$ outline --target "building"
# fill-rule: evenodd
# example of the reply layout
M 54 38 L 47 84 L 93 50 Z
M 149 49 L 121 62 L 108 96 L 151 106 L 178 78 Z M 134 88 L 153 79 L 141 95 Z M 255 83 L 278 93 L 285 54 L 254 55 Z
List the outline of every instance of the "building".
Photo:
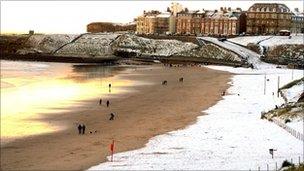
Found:
M 201 24 L 202 20 L 205 15 L 205 11 L 199 11 L 201 10 L 193 11 L 188 11 L 187 9 L 178 13 L 177 12 L 176 23 L 176 32 L 177 34 L 196 35 L 201 33 Z
M 162 13 L 158 11 L 153 11 L 145 12 L 145 10 L 142 16 L 137 17 L 136 32 L 138 34 L 164 34 L 169 31 L 169 19 L 171 15 L 170 13 Z
M 172 13 L 171 14 L 170 18 L 169 19 L 169 33 L 172 34 L 176 33 L 176 27 L 177 17 L 177 13 L 178 13 L 184 10 L 183 6 L 181 4 L 174 2 L 172 2 L 168 12 Z
M 87 25 L 87 32 L 95 33 L 102 32 L 108 32 L 125 31 L 130 31 L 134 32 L 136 28 L 136 24 L 134 23 L 122 24 L 106 22 L 94 22 Z
M 206 11 L 205 17 L 203 19 L 201 25 L 201 33 L 205 35 L 222 36 L 226 36 L 237 35 L 246 31 L 246 14 L 239 8 L 233 10 L 230 8 L 225 8 L 221 7 L 219 11 L 218 10 L 212 11 Z
M 291 28 L 291 32 L 294 33 L 304 33 L 304 14 L 299 12 L 299 11 L 297 7 L 292 14 L 291 19 L 292 19 Z
M 273 3 L 256 3 L 250 7 L 247 12 L 247 27 L 246 29 L 248 34 L 276 34 L 281 30 L 290 30 L 291 28 L 291 14 L 292 14 L 290 10 L 287 6 L 283 4 Z

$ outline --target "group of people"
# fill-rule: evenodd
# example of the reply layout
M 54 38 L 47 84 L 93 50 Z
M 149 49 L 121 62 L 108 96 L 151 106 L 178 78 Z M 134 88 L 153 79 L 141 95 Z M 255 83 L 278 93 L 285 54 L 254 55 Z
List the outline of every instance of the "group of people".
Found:
M 78 128 L 79 135 L 80 134 L 85 134 L 85 131 L 86 127 L 83 123 L 82 126 L 80 123 L 77 128 Z
M 81 134 L 85 134 L 85 132 L 86 126 L 83 124 L 79 124 L 77 128 L 78 129 L 78 133 Z M 111 114 L 110 112 L 110 116 L 109 120 L 114 120 L 115 115 L 116 114 L 112 112 Z M 109 107 L 110 103 L 110 102 L 108 99 L 106 102 L 106 106 Z M 102 99 L 99 100 L 99 105 L 102 105 Z M 110 83 L 109 86 L 109 90 L 110 92 L 112 86 Z M 90 133 L 94 133 L 92 132 L 90 131 Z M 97 132 L 96 130 L 95 133 Z
M 106 102 L 106 105 L 108 108 L 110 103 L 108 99 Z M 102 105 L 102 99 L 99 100 L 99 105 Z
M 111 114 L 110 112 L 110 116 L 109 120 L 114 120 L 115 114 L 113 111 Z M 108 99 L 106 102 L 106 106 L 109 107 L 110 103 Z M 102 105 L 102 99 L 99 100 L 99 105 Z

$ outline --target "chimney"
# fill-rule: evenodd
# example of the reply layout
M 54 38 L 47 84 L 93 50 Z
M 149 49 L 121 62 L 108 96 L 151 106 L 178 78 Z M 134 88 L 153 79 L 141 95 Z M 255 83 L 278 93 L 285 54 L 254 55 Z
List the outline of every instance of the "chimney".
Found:
M 231 7 L 228 7 L 228 11 L 231 11 Z
M 223 7 L 220 7 L 220 11 L 223 11 Z

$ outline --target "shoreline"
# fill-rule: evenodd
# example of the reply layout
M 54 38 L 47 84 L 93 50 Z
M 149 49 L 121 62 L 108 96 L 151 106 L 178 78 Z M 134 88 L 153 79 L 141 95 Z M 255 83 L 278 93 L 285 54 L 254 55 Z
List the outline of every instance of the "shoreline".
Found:
M 95 63 L 108 64 L 112 64 L 116 62 L 116 61 L 120 59 L 119 57 L 114 57 L 116 56 L 110 57 L 88 57 L 68 56 L 58 56 L 51 54 L 27 54 L 21 55 L 23 54 L 5 53 L 1 53 L 1 60 L 21 61 L 28 61 L 47 62 L 54 62 L 73 63 Z
M 132 92 L 112 97 L 110 107 L 100 106 L 96 106 L 96 101 L 91 100 L 84 102 L 82 108 L 73 109 L 73 112 L 59 114 L 45 119 L 49 121 L 53 120 L 61 122 L 70 127 L 63 131 L 29 138 L 10 143 L 5 148 L 1 148 L 1 155 L 7 158 L 1 158 L 2 169 L 22 169 L 26 168 L 32 170 L 56 169 L 83 170 L 105 161 L 109 153 L 109 145 L 113 139 L 115 139 L 117 152 L 127 151 L 139 148 L 145 146 L 149 139 L 155 136 L 171 131 L 184 128 L 189 125 L 197 121 L 197 116 L 204 115 L 200 112 L 218 102 L 221 98 L 220 94 L 229 87 L 228 82 L 232 74 L 199 67 L 192 67 L 166 68 L 153 65 L 148 67 L 153 69 L 140 68 L 122 76 L 125 79 L 129 79 L 137 81 L 145 81 L 153 84 L 130 87 Z M 97 133 L 82 135 L 78 135 L 74 124 L 76 120 L 87 124 L 87 132 L 97 130 Z M 113 122 L 108 121 L 109 113 L 113 111 L 118 114 Z M 168 80 L 168 85 L 163 87 L 160 83 L 165 79 Z M 182 84 L 176 80 L 182 76 L 186 79 Z

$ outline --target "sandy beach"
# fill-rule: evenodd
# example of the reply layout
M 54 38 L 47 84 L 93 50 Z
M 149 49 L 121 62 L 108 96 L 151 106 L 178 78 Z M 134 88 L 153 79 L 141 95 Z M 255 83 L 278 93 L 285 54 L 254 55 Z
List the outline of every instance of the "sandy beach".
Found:
M 1 170 L 83 170 L 103 162 L 110 153 L 109 148 L 110 143 L 115 139 L 115 151 L 120 152 L 143 147 L 151 137 L 171 131 L 183 128 L 188 125 L 195 122 L 197 116 L 203 115 L 202 111 L 215 104 L 221 97 L 221 92 L 228 88 L 228 84 L 231 74 L 225 72 L 217 71 L 205 68 L 193 67 L 174 67 L 151 66 L 137 69 L 128 74 L 123 75 L 124 79 L 147 82 L 152 84 L 133 87 L 131 92 L 110 97 L 111 105 L 107 108 L 103 100 L 102 106 L 98 105 L 98 99 L 82 102 L 81 107 L 75 107 L 72 112 L 56 114 L 49 118 L 45 118 L 46 122 L 56 121 L 66 125 L 67 129 L 63 131 L 21 139 L 11 143 L 1 148 Z M 86 135 L 79 135 L 75 123 L 86 123 Z M 114 111 L 116 114 L 114 121 L 109 121 L 109 114 Z M 169 85 L 161 85 L 162 80 L 167 80 Z M 178 82 L 179 77 L 184 77 L 184 83 Z

